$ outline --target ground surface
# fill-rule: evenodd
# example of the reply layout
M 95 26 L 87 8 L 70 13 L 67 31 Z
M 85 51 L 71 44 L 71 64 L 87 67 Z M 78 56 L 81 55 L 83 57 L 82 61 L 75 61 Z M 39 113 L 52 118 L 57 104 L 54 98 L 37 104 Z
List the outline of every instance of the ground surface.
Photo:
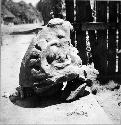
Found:
M 117 89 L 113 90 L 115 91 L 105 90 L 101 92 L 96 95 L 95 96 L 96 99 L 100 105 L 104 110 L 112 121 L 116 124 L 121 123 L 121 87 L 120 85 L 120 89 L 116 90 Z
M 61 102 L 61 101 L 56 98 L 49 99 L 45 98 L 43 99 L 36 96 L 37 97 L 31 97 L 24 100 L 18 100 L 14 103 L 11 102 L 9 98 L 7 98 L 1 97 L 1 111 L 0 122 L 1 124 L 10 123 L 16 124 L 21 123 L 25 124 L 50 123 L 71 123 L 77 124 L 75 123 L 82 124 L 103 124 L 120 123 L 120 121 L 119 117 L 120 111 L 119 106 L 114 106 L 113 104 L 113 108 L 115 108 L 115 115 L 117 111 L 118 117 L 116 115 L 111 118 L 110 114 L 114 112 L 114 109 L 112 109 L 112 105 L 115 100 L 115 104 L 120 104 L 119 102 L 120 98 L 116 101 L 113 97 L 110 91 L 109 93 L 104 93 L 100 96 L 98 95 L 94 97 L 92 94 L 90 94 L 75 101 L 68 103 Z M 1 94 L 4 94 L 4 92 L 12 93 L 18 85 L 19 76 L 19 72 L 21 61 L 30 42 L 34 35 L 7 35 L 3 36 L 3 45 L 1 48 Z M 98 100 L 99 104 L 97 103 L 96 99 Z M 109 117 L 113 120 L 112 122 L 109 118 Z M 108 100 L 108 99 L 110 99 L 110 104 Z M 109 112 L 105 110 L 110 110 Z M 103 108 L 100 107 L 103 105 Z
M 37 24 L 39 23 L 32 25 L 34 24 L 26 24 L 16 25 L 10 26 L 12 25 L 1 25 L 2 32 L 0 33 L 3 34 L 9 34 L 13 32 L 18 32 L 27 31 L 33 29 L 39 28 L 43 25 L 41 23 Z

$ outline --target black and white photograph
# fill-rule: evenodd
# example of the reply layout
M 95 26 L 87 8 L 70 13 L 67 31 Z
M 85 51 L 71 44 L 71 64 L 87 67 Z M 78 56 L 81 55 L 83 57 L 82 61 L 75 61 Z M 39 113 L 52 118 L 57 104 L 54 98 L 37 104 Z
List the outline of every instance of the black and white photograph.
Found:
M 113 124 L 121 124 L 121 0 L 0 0 L 0 11 L 1 15 L 0 22 L 1 22 L 0 35 L 1 40 L 0 45 L 0 60 L 1 64 L 0 69 L 0 92 L 1 96 L 0 101 L 0 125 L 9 124 L 66 124 Z

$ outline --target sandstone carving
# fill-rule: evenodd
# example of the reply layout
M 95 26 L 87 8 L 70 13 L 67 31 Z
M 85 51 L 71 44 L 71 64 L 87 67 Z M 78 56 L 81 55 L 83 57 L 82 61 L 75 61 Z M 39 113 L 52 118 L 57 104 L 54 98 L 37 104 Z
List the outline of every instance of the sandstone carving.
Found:
M 29 46 L 22 61 L 20 70 L 19 79 L 19 83 L 21 87 L 21 97 L 25 96 L 27 89 L 29 89 L 29 91 L 38 93 L 40 96 L 49 95 L 53 94 L 62 89 L 63 85 L 63 82 L 67 82 L 69 85 L 68 81 L 74 81 L 72 80 L 76 78 L 80 81 L 86 81 L 88 78 L 92 81 L 96 79 L 98 72 L 97 70 L 89 66 L 83 65 L 82 66 L 82 61 L 80 57 L 78 55 L 78 51 L 71 43 L 70 35 L 70 31 L 74 29 L 70 23 L 70 22 L 57 18 L 53 19 L 51 19 L 47 25 L 43 27 L 43 28 L 32 41 Z M 81 86 L 81 82 L 80 83 Z

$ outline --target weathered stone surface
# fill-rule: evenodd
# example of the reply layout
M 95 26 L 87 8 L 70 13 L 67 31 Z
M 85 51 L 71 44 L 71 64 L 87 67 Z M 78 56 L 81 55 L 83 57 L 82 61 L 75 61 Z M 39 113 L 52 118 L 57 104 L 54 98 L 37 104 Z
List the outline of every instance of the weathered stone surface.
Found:
M 71 43 L 70 36 L 70 32 L 73 28 L 71 24 L 67 21 L 57 18 L 50 20 L 48 24 L 45 26 L 43 28 L 33 40 L 30 44 L 30 45 L 22 61 L 21 65 L 19 79 L 20 77 L 20 85 L 24 87 L 33 87 L 35 86 L 39 88 L 38 91 L 42 91 L 45 88 L 49 89 L 48 88 L 56 84 L 61 84 L 66 81 L 70 81 L 78 76 L 84 80 L 88 79 L 93 80 L 95 79 L 98 73 L 98 71 L 92 67 L 82 65 L 82 61 L 78 55 L 78 51 Z

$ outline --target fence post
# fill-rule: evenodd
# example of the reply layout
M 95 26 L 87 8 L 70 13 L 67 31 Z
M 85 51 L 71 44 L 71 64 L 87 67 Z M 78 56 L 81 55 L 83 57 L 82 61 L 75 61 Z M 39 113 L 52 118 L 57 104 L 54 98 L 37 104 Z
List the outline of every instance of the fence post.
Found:
M 65 0 L 66 8 L 66 20 L 70 22 L 73 26 L 74 22 L 74 0 Z M 75 38 L 74 32 L 72 32 L 70 38 L 71 38 L 71 42 L 74 46 L 74 42 Z
M 109 75 L 113 75 L 115 73 L 116 67 L 116 30 L 117 16 L 117 2 L 115 1 L 109 1 L 109 23 L 111 26 L 109 27 L 108 36 L 109 37 L 108 40 L 108 73 Z M 114 24 L 114 28 L 113 26 Z
M 95 63 L 96 67 L 99 71 L 101 76 L 102 75 L 106 75 L 107 73 L 107 30 L 105 29 L 103 30 L 97 30 L 97 40 L 95 54 L 95 60 L 96 58 Z M 97 22 L 103 22 L 107 23 L 107 1 L 96 1 L 96 12 Z
M 121 2 L 119 2 L 119 38 L 118 45 L 118 49 L 121 50 Z M 119 54 L 118 65 L 118 71 L 121 75 L 121 53 Z
M 74 22 L 74 1 L 72 0 L 65 0 L 66 8 L 66 20 L 73 24 Z
M 95 56 L 96 42 L 96 35 L 94 30 L 90 30 L 88 31 L 89 35 L 89 39 L 91 48 L 91 52 L 94 64 L 94 66 L 97 70 L 97 66 L 96 62 L 97 64 Z
M 87 60 L 86 49 L 86 31 L 82 31 L 82 24 L 85 22 L 91 22 L 93 20 L 92 15 L 90 4 L 90 1 L 88 0 L 83 1 L 85 0 L 76 0 L 76 27 L 78 28 L 76 28 L 77 48 L 79 51 L 79 56 L 81 57 L 82 61 L 83 64 L 87 64 Z

